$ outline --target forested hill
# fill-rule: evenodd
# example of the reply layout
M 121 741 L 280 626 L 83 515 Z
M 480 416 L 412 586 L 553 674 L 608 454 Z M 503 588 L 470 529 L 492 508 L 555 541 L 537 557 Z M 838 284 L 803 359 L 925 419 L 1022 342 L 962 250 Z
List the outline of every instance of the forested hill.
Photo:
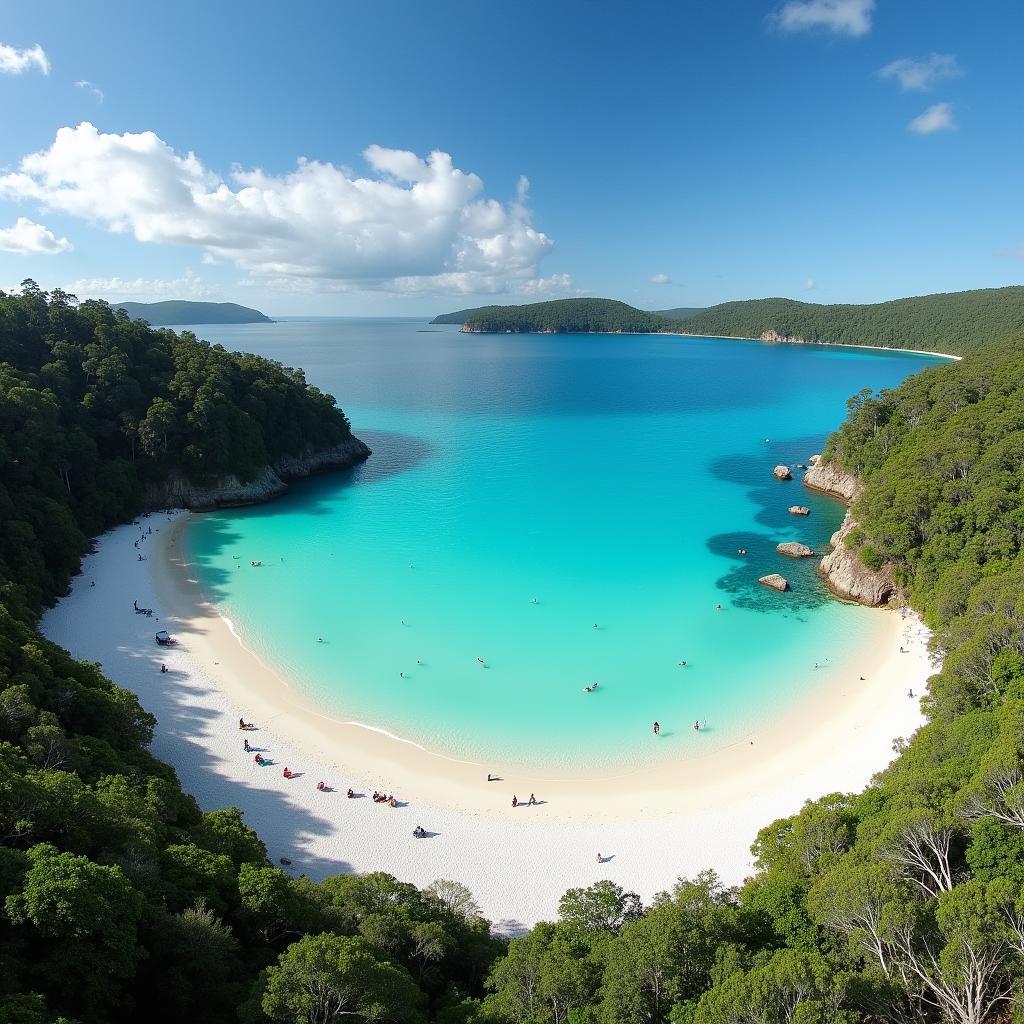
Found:
M 0 596 L 16 614 L 31 617 L 62 591 L 94 535 L 138 512 L 145 484 L 176 474 L 196 484 L 209 484 L 232 474 L 245 483 L 281 458 L 330 449 L 352 437 L 348 421 L 331 396 L 306 383 L 303 373 L 263 358 L 230 352 L 185 333 L 154 329 L 101 301 L 76 302 L 60 291 L 47 294 L 28 281 L 20 294 L 0 294 Z
M 474 307 L 436 316 L 429 323 L 434 324 L 462 325 L 474 314 L 486 311 L 509 309 L 532 308 L 533 303 L 523 307 Z M 649 311 L 650 315 L 666 319 L 677 320 L 687 319 L 697 313 L 702 312 L 704 308 L 678 307 L 673 309 Z M 565 309 L 569 315 L 575 315 L 575 310 L 572 304 L 581 300 L 553 300 L 549 303 L 539 304 L 553 306 L 556 313 L 559 309 Z M 563 307 L 554 307 L 554 302 L 571 304 Z M 582 300 L 582 302 L 605 301 L 610 300 Z M 638 314 L 646 311 L 633 310 Z
M 125 309 L 130 318 L 144 320 L 154 326 L 272 323 L 273 321 L 258 310 L 233 303 L 224 303 L 178 300 L 169 300 L 151 303 L 131 302 L 110 303 L 114 309 Z
M 689 333 L 754 339 L 772 335 L 810 342 L 856 344 L 938 351 L 963 355 L 988 342 L 1024 332 L 1024 285 L 1000 288 L 936 294 L 864 305 L 848 304 L 823 305 L 776 298 L 730 302 L 711 307 L 685 320 L 683 330 Z
M 464 321 L 463 329 L 468 332 L 557 333 L 647 333 L 673 329 L 672 322 L 615 300 L 595 298 L 576 298 L 555 300 L 516 306 L 487 306 L 470 311 Z

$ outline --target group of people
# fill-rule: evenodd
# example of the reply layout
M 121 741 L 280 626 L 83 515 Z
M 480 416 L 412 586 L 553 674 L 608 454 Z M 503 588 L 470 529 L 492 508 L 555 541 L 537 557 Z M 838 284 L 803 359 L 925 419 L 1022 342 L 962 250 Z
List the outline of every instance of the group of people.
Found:
M 372 796 L 374 803 L 381 804 L 386 804 L 392 808 L 396 808 L 399 806 L 397 800 L 393 795 L 380 792 L 375 790 Z
M 525 806 L 532 806 L 538 804 L 534 794 L 532 792 L 527 801 L 519 801 L 516 795 L 513 795 L 512 800 L 512 807 L 515 808 L 522 805 Z

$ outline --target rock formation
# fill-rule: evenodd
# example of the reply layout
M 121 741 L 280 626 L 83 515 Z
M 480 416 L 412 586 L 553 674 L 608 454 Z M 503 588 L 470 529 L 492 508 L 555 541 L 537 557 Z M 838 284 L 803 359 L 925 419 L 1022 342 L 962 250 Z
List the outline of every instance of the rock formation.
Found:
M 845 540 L 858 524 L 848 509 L 841 527 L 831 538 L 832 551 L 823 558 L 818 569 L 829 589 L 840 598 L 873 607 L 887 604 L 897 596 L 898 590 L 889 565 L 875 571 L 863 564 L 857 551 L 846 546 Z M 855 475 L 835 464 L 823 462 L 819 454 L 808 459 L 810 465 L 803 478 L 804 484 L 810 488 L 842 500 L 849 506 L 863 493 L 863 485 Z
M 789 506 L 789 513 L 794 515 L 805 516 L 810 516 L 810 510 L 808 507 L 799 505 Z
M 873 607 L 887 604 L 897 595 L 898 589 L 888 565 L 879 570 L 872 570 L 862 563 L 856 550 L 847 549 L 845 539 L 857 524 L 848 510 L 840 529 L 830 538 L 834 549 L 822 559 L 818 570 L 829 587 L 838 597 Z
M 758 582 L 767 587 L 783 593 L 789 589 L 789 583 L 784 577 L 776 573 L 761 577 Z
M 780 480 L 790 480 L 792 477 L 791 472 L 788 466 L 779 464 L 773 470 L 773 475 Z
M 361 440 L 354 436 L 332 448 L 308 452 L 301 456 L 284 456 L 273 465 L 265 467 L 254 479 L 244 483 L 233 475 L 224 477 L 206 486 L 196 485 L 179 474 L 173 474 L 162 481 L 147 485 L 143 501 L 146 510 L 176 507 L 200 511 L 259 503 L 280 495 L 288 489 L 286 481 L 306 477 L 315 473 L 349 467 L 365 460 L 372 452 Z
M 776 550 L 778 553 L 795 558 L 800 558 L 809 557 L 814 555 L 813 549 L 804 544 L 797 542 L 785 542 L 777 545 Z

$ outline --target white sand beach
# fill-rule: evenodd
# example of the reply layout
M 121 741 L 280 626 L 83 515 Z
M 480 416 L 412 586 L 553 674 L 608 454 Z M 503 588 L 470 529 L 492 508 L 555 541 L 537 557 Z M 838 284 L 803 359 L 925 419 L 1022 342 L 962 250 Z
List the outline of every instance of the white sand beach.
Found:
M 153 515 L 138 521 L 153 533 L 135 549 L 141 526 L 125 525 L 101 537 L 69 595 L 43 617 L 42 632 L 80 658 L 100 662 L 110 678 L 134 691 L 158 720 L 152 751 L 175 767 L 185 788 L 207 809 L 236 804 L 264 839 L 274 863 L 287 856 L 291 871 L 317 878 L 338 872 L 383 870 L 419 885 L 447 877 L 466 883 L 498 930 L 509 932 L 554 916 L 563 891 L 607 877 L 649 899 L 677 879 L 711 867 L 729 884 L 741 882 L 753 869 L 749 848 L 760 828 L 826 792 L 858 790 L 893 759 L 893 738 L 909 736 L 923 721 L 918 700 L 933 669 L 927 655 L 927 631 L 915 617 L 884 611 L 883 639 L 857 666 L 831 665 L 819 689 L 801 705 L 724 750 L 672 764 L 609 777 L 556 779 L 446 758 L 387 735 L 325 715 L 244 646 L 202 594 L 181 557 L 180 531 L 189 514 Z M 372 803 L 370 793 L 385 788 L 402 802 L 397 809 Z M 260 769 L 242 748 L 244 738 L 274 761 Z M 154 631 L 166 627 L 180 642 L 172 649 L 156 647 Z M 537 806 L 511 808 L 512 794 L 524 799 L 536 792 Z M 153 617 L 133 614 L 132 601 L 154 610 Z M 257 723 L 253 732 L 239 732 L 239 717 Z M 428 830 L 428 839 L 412 838 L 416 824 Z M 315 789 L 321 779 L 333 787 L 329 793 Z M 298 775 L 290 780 L 281 776 L 285 765 Z M 365 796 L 347 800 L 348 786 Z

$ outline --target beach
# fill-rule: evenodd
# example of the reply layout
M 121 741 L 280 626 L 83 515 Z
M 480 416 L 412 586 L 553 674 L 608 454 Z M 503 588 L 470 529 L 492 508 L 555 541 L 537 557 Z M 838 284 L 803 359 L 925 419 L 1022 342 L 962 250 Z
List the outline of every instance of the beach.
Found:
M 43 616 L 42 631 L 77 657 L 100 662 L 111 679 L 133 691 L 158 720 L 152 752 L 175 767 L 184 786 L 205 809 L 237 805 L 267 844 L 272 862 L 290 859 L 289 871 L 317 878 L 340 872 L 382 870 L 421 886 L 441 877 L 466 883 L 498 930 L 509 933 L 555 915 L 562 892 L 606 877 L 647 899 L 710 866 L 729 884 L 739 883 L 754 870 L 749 848 L 759 829 L 827 792 L 859 790 L 894 757 L 893 740 L 909 736 L 923 721 L 918 701 L 933 670 L 927 654 L 927 632 L 914 617 L 879 610 L 881 637 L 856 665 L 824 665 L 821 686 L 794 710 L 787 710 L 725 749 L 650 768 L 602 776 L 596 754 L 594 777 L 531 773 L 439 755 L 377 729 L 331 717 L 306 701 L 293 684 L 258 659 L 203 596 L 194 572 L 182 555 L 181 533 L 189 513 L 148 516 L 100 537 L 68 596 Z M 242 749 L 245 739 L 274 762 L 260 769 Z M 375 805 L 369 797 L 375 789 L 395 794 L 399 808 Z M 157 629 L 168 629 L 179 641 L 173 648 L 158 648 L 153 639 Z M 133 614 L 132 601 L 154 610 L 153 617 Z M 534 792 L 537 805 L 512 808 L 512 796 L 524 802 Z M 256 723 L 253 732 L 239 732 L 239 718 Z M 411 835 L 418 824 L 430 834 L 421 841 Z M 332 788 L 326 793 L 315 788 L 322 779 Z M 364 797 L 346 799 L 349 786 Z

